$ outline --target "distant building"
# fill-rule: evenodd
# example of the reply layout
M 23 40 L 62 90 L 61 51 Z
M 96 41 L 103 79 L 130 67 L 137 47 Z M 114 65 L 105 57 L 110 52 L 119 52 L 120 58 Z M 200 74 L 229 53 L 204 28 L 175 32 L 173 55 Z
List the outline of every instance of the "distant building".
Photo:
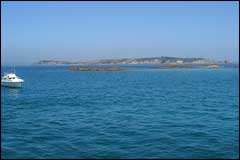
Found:
M 181 60 L 177 60 L 176 63 L 181 64 L 184 62 Z

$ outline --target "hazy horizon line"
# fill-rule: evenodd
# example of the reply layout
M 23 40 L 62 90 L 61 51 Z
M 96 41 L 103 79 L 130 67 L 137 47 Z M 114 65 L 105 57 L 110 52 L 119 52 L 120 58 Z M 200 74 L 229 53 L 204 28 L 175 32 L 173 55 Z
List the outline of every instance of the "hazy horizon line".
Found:
M 239 59 L 235 60 L 231 60 L 227 59 L 218 60 L 210 58 L 200 57 L 185 57 L 169 56 L 152 56 L 146 57 L 148 56 L 144 56 L 140 57 L 136 57 L 124 58 L 125 57 L 121 58 L 103 58 L 83 60 L 78 60 L 74 61 L 70 60 L 59 60 L 52 58 L 42 58 L 33 62 L 25 63 L 17 63 L 13 64 L 9 63 L 3 64 L 1 61 L 1 66 L 30 66 L 35 65 L 40 61 L 46 60 L 47 61 L 59 61 L 76 62 L 87 62 L 103 60 L 110 60 L 127 59 L 134 59 L 151 58 L 158 58 L 162 57 L 179 58 L 200 58 L 210 60 L 216 62 L 224 62 L 226 60 L 231 62 L 229 63 L 238 64 L 239 64 Z

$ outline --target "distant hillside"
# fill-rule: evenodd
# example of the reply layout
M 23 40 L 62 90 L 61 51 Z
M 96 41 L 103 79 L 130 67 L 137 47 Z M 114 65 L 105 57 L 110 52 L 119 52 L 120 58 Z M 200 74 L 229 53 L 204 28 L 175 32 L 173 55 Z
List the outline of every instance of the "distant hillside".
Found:
M 63 61 L 47 60 L 42 60 L 37 63 L 38 64 L 45 65 L 49 65 L 68 64 L 213 64 L 216 62 L 207 59 L 201 58 L 187 58 L 169 57 L 149 57 L 147 58 L 133 58 L 115 59 L 106 59 L 102 60 L 90 61 L 80 62 L 82 61 L 76 62 Z

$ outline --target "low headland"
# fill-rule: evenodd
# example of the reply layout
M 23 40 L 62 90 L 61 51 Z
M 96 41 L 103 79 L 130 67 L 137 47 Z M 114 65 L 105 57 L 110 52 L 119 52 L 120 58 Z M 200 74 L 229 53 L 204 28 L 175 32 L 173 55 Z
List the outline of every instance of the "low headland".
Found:
M 47 60 L 41 60 L 36 64 L 43 65 L 76 65 L 80 64 L 80 65 L 99 64 L 141 64 L 212 64 L 216 63 L 215 61 L 203 58 L 187 58 L 171 57 L 167 57 L 161 56 L 163 57 L 155 57 L 137 58 L 132 58 L 114 59 L 106 59 L 90 61 L 77 61 L 73 62 L 69 61 L 65 61 Z
M 227 61 L 226 60 L 222 62 L 218 61 L 218 62 L 211 60 L 203 58 L 188 58 L 168 57 L 150 57 L 146 58 L 134 58 L 114 59 L 110 59 L 91 61 L 78 61 L 74 62 L 64 61 L 46 60 L 42 60 L 37 63 L 37 65 L 69 65 L 68 69 L 74 71 L 114 71 L 135 70 L 140 68 L 133 68 L 133 66 L 138 65 L 147 65 L 149 64 L 154 66 L 149 66 L 145 69 L 216 69 L 227 68 L 227 69 L 234 68 L 238 68 L 238 66 L 231 67 L 231 65 L 227 67 L 226 64 L 231 64 L 231 62 Z M 121 66 L 123 65 L 127 65 L 125 66 Z

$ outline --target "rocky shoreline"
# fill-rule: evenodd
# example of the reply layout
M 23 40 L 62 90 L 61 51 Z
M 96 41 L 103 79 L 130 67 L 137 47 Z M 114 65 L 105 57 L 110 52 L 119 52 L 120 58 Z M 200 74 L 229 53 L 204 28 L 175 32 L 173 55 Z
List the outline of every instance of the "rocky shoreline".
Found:
M 106 66 L 102 67 L 90 66 L 73 66 L 69 68 L 70 70 L 75 71 L 116 71 L 129 70 L 129 68 L 121 67 L 114 67 Z
M 154 69 L 216 69 L 221 67 L 217 65 L 213 65 L 199 66 L 179 66 L 173 65 L 171 66 L 156 66 L 151 68 Z
M 117 71 L 132 70 L 136 70 L 137 68 L 118 67 L 116 66 L 73 66 L 68 68 L 70 69 L 68 70 L 77 71 Z M 216 69 L 221 67 L 217 65 L 212 65 L 196 66 L 183 66 L 172 65 L 168 66 L 155 66 L 148 69 Z

